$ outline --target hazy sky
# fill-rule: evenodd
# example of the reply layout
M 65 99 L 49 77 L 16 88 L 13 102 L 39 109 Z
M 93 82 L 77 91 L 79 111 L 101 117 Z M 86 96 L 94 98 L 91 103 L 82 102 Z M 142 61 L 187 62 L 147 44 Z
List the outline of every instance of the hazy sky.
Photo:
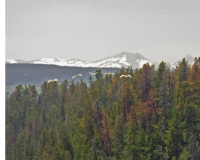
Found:
M 200 56 L 200 0 L 120 0 L 40 0 L 6 0 L 6 59 L 18 59 L 31 60 L 41 58 L 60 58 L 64 59 L 77 58 L 90 61 L 105 58 L 109 56 L 117 54 L 124 51 L 135 53 L 140 53 L 145 57 L 156 62 L 160 62 L 161 60 L 168 61 L 178 60 L 189 54 L 193 56 Z

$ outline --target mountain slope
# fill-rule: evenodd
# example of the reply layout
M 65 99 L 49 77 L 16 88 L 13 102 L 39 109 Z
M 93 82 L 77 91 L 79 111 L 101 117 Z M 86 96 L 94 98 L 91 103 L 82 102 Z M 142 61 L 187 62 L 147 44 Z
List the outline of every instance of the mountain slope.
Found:
M 194 58 L 190 55 L 188 55 L 184 57 L 186 61 L 187 61 L 189 65 L 193 65 L 194 61 Z M 177 68 L 175 67 L 179 65 L 179 64 L 183 59 L 169 63 L 172 68 Z
M 15 63 L 19 63 L 21 64 L 25 63 L 32 64 L 39 64 L 54 65 L 61 66 L 80 67 L 100 68 L 118 68 L 132 66 L 133 70 L 135 68 L 141 68 L 145 63 L 149 63 L 150 65 L 154 64 L 156 68 L 158 65 L 158 63 L 152 61 L 146 58 L 139 53 L 122 52 L 120 53 L 100 60 L 89 62 L 90 61 L 85 61 L 78 59 L 72 58 L 74 59 L 68 59 L 48 58 L 43 58 L 35 60 L 30 61 L 26 61 L 18 59 L 10 60 L 6 60 L 6 63 L 11 63 L 11 64 Z M 166 62 L 168 66 L 170 65 L 171 69 L 176 68 L 176 67 L 182 60 L 182 59 L 177 61 L 171 62 Z M 194 59 L 191 55 L 187 55 L 185 58 L 189 65 L 191 65 L 194 63 Z
M 48 58 L 43 58 L 31 61 L 26 61 L 17 59 L 15 60 L 6 60 L 6 63 L 22 63 L 39 64 L 43 64 L 63 66 L 83 67 L 91 67 L 110 68 L 118 68 L 131 66 L 134 68 L 142 67 L 142 65 L 148 62 L 150 64 L 156 64 L 157 66 L 157 63 L 151 61 L 141 55 L 142 54 L 136 53 L 123 52 L 116 55 L 108 57 L 107 58 L 91 62 L 85 61 L 78 59 L 66 59 Z
M 95 61 L 94 63 L 96 63 L 100 65 L 102 67 L 119 67 L 117 68 L 132 66 L 134 68 L 141 68 L 143 64 L 147 63 L 152 64 L 156 64 L 156 63 L 149 60 L 141 55 L 142 54 L 136 53 L 122 52 L 114 56 L 111 56 L 102 60 Z

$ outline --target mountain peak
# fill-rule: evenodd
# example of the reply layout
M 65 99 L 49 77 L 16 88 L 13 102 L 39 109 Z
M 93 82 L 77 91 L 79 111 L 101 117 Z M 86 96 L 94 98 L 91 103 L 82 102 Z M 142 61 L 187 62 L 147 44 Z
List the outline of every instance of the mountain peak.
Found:
M 191 55 L 187 55 L 186 57 L 185 55 L 185 60 L 187 61 L 189 65 L 192 65 L 194 63 L 194 59 Z
M 184 57 L 186 60 L 190 60 L 193 59 L 191 60 L 195 59 L 190 55 L 189 54 Z
M 88 67 L 111 68 L 118 68 L 132 66 L 132 68 L 140 68 L 142 67 L 144 63 L 155 64 L 155 63 L 142 56 L 140 53 L 122 52 L 121 53 L 114 55 L 100 60 L 92 61 L 94 62 L 84 61 L 77 58 L 69 59 L 50 58 L 42 58 L 35 60 L 30 61 L 16 60 L 6 60 L 6 63 L 28 63 L 26 62 L 33 64 L 40 64 L 53 65 L 64 66 L 83 67 Z
M 189 65 L 193 65 L 194 61 L 194 58 L 190 55 L 189 54 L 184 57 L 185 59 L 185 61 L 187 61 Z M 172 62 L 170 63 L 171 67 L 176 68 L 177 65 L 178 67 L 179 63 L 184 59 L 179 60 L 174 62 Z

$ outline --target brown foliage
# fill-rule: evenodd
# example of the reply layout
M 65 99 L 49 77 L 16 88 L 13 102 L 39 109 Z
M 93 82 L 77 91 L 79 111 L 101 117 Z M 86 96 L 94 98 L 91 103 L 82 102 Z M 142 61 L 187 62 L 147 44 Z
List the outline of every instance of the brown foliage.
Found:
M 154 101 L 154 92 L 151 90 L 148 96 L 148 99 L 145 101 L 141 103 L 140 104 L 139 110 L 141 111 L 139 111 L 141 118 L 140 116 L 140 120 L 141 122 L 138 123 L 142 123 L 142 119 L 143 121 L 144 119 L 145 124 L 149 129 L 151 132 L 155 129 L 153 129 L 153 124 L 155 124 L 159 119 L 159 115 L 161 115 L 161 111 L 160 109 L 156 107 L 156 103 Z
M 146 64 L 144 64 L 141 70 L 142 71 L 141 73 L 140 88 L 141 91 L 140 94 L 143 102 L 147 100 L 148 99 L 148 95 L 150 91 L 152 83 L 152 69 L 149 65 L 148 63 Z
M 192 67 L 189 69 L 188 78 L 189 81 L 196 83 L 198 82 L 199 79 L 200 81 L 200 69 L 197 63 L 194 63 Z
M 109 130 L 108 120 L 107 119 L 107 115 L 106 111 L 102 111 L 102 131 L 101 129 L 102 133 L 101 131 L 102 135 L 102 141 L 104 150 L 107 155 L 110 155 L 111 153 L 111 142 Z
M 135 106 L 131 105 L 130 108 L 129 113 L 128 111 L 127 116 L 126 120 L 127 118 L 127 123 L 128 125 L 132 125 L 133 123 L 137 123 L 136 110 Z

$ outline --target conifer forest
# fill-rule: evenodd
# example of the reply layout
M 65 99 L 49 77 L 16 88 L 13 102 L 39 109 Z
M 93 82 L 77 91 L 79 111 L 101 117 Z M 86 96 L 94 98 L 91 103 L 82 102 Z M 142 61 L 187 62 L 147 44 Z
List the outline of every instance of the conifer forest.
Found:
M 175 69 L 170 68 L 163 60 L 156 69 L 154 65 L 144 64 L 142 68 L 132 69 L 131 67 L 125 68 L 121 68 L 113 74 L 103 74 L 100 69 L 96 70 L 98 74 L 89 76 L 88 82 L 67 80 L 48 83 L 45 81 L 40 87 L 39 92 L 34 85 L 18 85 L 12 93 L 7 92 L 5 97 L 6 113 L 6 145 L 6 159 L 9 160 L 200 160 L 200 58 L 195 57 L 193 65 L 189 65 L 184 58 Z M 129 77 L 119 77 L 122 75 L 132 75 Z

